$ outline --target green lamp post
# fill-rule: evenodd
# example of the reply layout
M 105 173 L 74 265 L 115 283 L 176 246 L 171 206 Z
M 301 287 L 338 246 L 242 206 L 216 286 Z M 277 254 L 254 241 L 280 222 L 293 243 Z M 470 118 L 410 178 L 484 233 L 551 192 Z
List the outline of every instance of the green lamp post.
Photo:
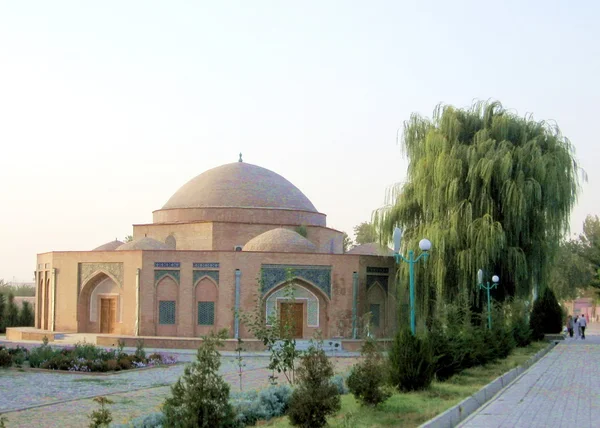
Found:
M 484 285 L 483 274 L 483 270 L 479 269 L 477 275 L 478 285 L 480 289 L 485 289 L 487 292 L 488 319 L 488 328 L 491 329 L 491 323 L 492 325 L 491 316 L 491 303 L 490 290 L 496 288 L 499 282 L 499 277 L 496 275 L 492 276 L 492 284 L 488 281 Z
M 399 254 L 401 241 L 403 233 L 402 229 L 396 227 L 393 232 L 394 254 L 397 265 L 402 261 L 409 264 L 409 280 L 410 290 L 409 294 L 410 302 L 410 326 L 412 334 L 415 335 L 416 331 L 415 314 L 415 295 L 414 272 L 414 265 L 422 258 L 426 261 L 428 257 L 428 253 L 431 249 L 432 243 L 427 239 L 423 239 L 419 242 L 419 246 L 422 251 L 420 255 L 415 258 L 413 250 L 409 250 L 407 258 Z

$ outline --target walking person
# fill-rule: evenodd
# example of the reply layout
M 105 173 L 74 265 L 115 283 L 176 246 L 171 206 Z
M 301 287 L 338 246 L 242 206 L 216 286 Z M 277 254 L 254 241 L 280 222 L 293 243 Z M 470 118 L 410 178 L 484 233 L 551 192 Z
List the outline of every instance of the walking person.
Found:
M 575 334 L 575 339 L 577 339 L 580 337 L 579 322 L 579 316 L 575 316 L 575 317 L 573 321 L 573 326 Z
M 584 339 L 585 339 L 585 329 L 587 326 L 587 321 L 585 317 L 585 314 L 582 314 L 581 318 L 579 320 L 579 325 L 581 332 L 581 338 Z
M 573 319 L 571 315 L 569 315 L 567 319 L 566 328 L 567 326 L 568 333 L 570 338 L 573 338 Z

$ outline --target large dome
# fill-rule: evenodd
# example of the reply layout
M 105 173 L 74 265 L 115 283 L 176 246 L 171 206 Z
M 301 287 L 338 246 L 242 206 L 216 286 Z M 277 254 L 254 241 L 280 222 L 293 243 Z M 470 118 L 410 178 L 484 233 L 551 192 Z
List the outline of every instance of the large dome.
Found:
M 310 201 L 299 189 L 286 179 L 270 170 L 254 165 L 242 162 L 235 162 L 211 169 L 197 176 L 181 187 L 167 202 L 162 209 L 214 208 L 255 208 L 318 212 Z
M 259 235 L 247 242 L 242 251 L 282 252 L 312 253 L 316 251 L 316 246 L 311 242 L 296 232 L 285 228 L 276 228 Z

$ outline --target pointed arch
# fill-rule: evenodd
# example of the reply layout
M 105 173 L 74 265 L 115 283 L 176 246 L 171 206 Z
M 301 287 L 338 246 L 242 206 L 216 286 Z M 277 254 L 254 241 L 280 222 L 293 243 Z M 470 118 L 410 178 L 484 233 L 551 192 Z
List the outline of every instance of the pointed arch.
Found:
M 198 278 L 194 285 L 194 298 L 192 302 L 192 309 L 191 313 L 194 314 L 194 326 L 195 336 L 202 336 L 211 332 L 218 324 L 218 317 L 219 289 L 214 277 L 207 275 L 203 275 Z
M 79 295 L 78 304 L 78 332 L 100 333 L 100 309 L 101 299 L 106 298 L 116 299 L 116 313 L 113 319 L 115 323 L 122 323 L 122 302 L 121 287 L 118 280 L 109 272 L 103 269 L 99 269 L 89 276 L 82 285 Z M 118 333 L 118 328 L 114 331 Z
M 155 283 L 155 306 L 154 315 L 156 331 L 156 336 L 177 336 L 177 325 L 179 321 L 179 285 L 177 280 L 172 274 L 164 274 Z

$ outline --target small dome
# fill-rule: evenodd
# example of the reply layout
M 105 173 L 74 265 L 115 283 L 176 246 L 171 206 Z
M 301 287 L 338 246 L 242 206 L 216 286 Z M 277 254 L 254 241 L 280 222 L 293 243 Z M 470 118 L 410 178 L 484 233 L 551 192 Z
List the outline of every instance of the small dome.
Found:
M 143 238 L 126 243 L 118 247 L 116 251 L 131 250 L 169 250 L 173 249 L 166 244 L 152 238 L 147 237 L 143 237 Z
M 116 239 L 115 240 L 104 244 L 100 246 L 93 249 L 92 251 L 113 251 L 117 249 L 119 247 L 124 244 L 123 242 Z
M 259 235 L 247 242 L 242 251 L 280 252 L 285 252 L 312 253 L 316 251 L 316 246 L 311 242 L 296 232 L 285 228 L 276 228 Z
M 384 256 L 394 256 L 393 250 L 389 248 L 378 243 L 368 243 L 360 245 L 354 247 L 345 254 L 363 255 Z
M 258 166 L 242 162 L 235 162 L 211 169 L 197 176 L 181 187 L 167 202 L 162 209 L 200 208 L 221 208 L 225 207 L 278 209 L 317 212 L 316 208 L 304 194 L 288 180 L 272 171 Z

